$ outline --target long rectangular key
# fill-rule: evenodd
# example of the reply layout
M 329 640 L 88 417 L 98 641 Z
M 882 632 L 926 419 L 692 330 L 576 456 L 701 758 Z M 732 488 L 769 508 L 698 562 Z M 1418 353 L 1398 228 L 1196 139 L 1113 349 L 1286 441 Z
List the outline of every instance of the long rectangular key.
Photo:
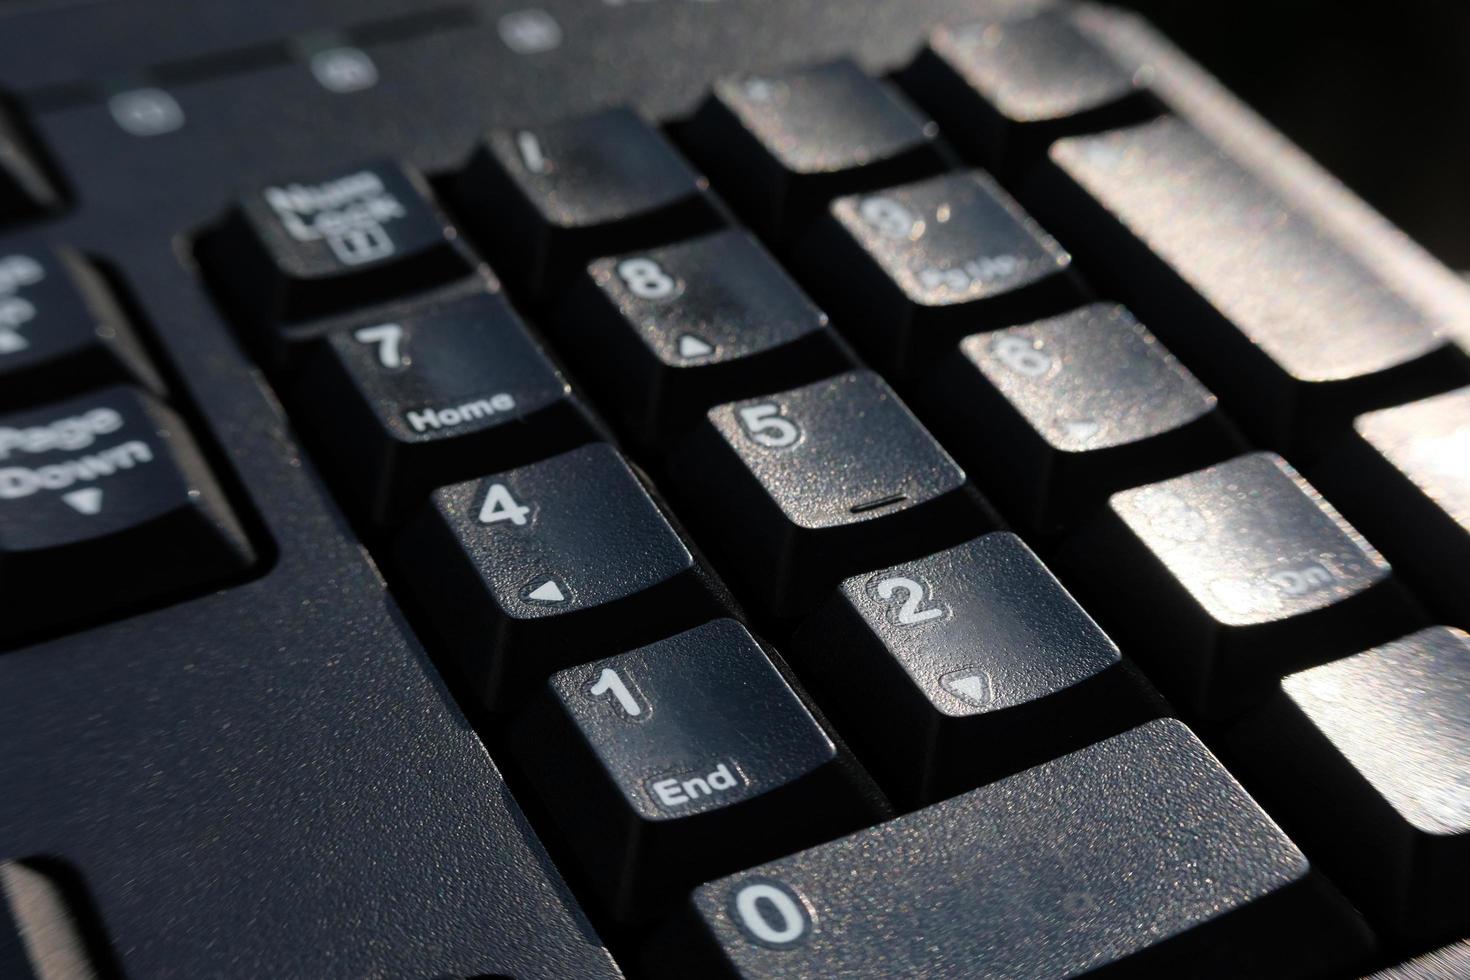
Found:
M 1383 933 L 1420 940 L 1450 939 L 1470 927 L 1470 904 L 1464 900 L 1464 884 L 1470 870 L 1470 636 L 1438 626 L 1364 653 L 1289 676 L 1271 702 L 1240 724 L 1231 739 L 1275 812 L 1280 814 L 1295 838 L 1320 856 L 1324 869 Z
M 1349 965 L 1369 948 L 1370 938 L 1347 906 L 1311 869 L 1305 857 L 1181 723 L 1163 719 L 984 788 L 843 839 L 703 886 L 695 892 L 688 913 L 690 933 L 671 933 L 648 961 L 669 976 L 810 977 L 1002 977 L 1012 980 L 1051 980 L 1108 970 L 1107 976 L 1216 978 L 1316 976 Z
M 850 759 L 834 744 L 748 632 L 735 621 L 722 619 L 625 654 L 557 673 L 518 725 L 515 745 L 524 765 L 578 850 L 592 877 L 619 914 L 633 916 L 699 882 L 859 827 L 874 815 L 861 796 Z
M 928 802 L 1015 772 L 1129 728 L 1158 713 L 1145 692 L 1146 687 L 1113 644 L 1019 538 L 1009 533 L 992 533 L 920 560 L 849 578 L 794 637 L 790 654 L 810 686 L 893 798 L 902 805 Z
M 1400 588 L 1387 562 L 1285 462 L 1272 454 L 1254 453 L 1177 478 L 1119 493 L 1065 549 L 1096 609 L 1121 643 L 1167 690 L 1206 715 L 1226 715 L 1268 695 L 1276 680 L 1288 673 L 1390 639 L 1423 622 L 1423 614 Z
M 1058 141 L 1024 188 L 1021 198 L 1056 235 L 1157 333 L 1224 400 L 1226 409 L 1268 447 L 1285 452 L 1327 421 L 1345 421 L 1360 412 L 1450 387 L 1470 377 L 1470 361 L 1435 330 L 1426 316 L 1285 199 L 1180 119 L 1163 118 L 1139 126 Z
M 1470 629 L 1470 387 L 1358 417 L 1352 429 L 1310 471 L 1335 503 L 1382 548 L 1399 569 L 1456 624 Z

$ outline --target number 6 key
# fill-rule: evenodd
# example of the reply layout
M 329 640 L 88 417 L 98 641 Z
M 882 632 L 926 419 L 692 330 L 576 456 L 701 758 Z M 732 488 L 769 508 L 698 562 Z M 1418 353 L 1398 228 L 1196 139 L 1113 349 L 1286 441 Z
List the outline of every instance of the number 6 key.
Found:
M 720 550 L 752 601 L 781 618 L 798 615 L 841 579 L 862 570 L 917 557 L 997 526 L 987 506 L 969 487 L 966 476 L 878 376 L 859 370 L 795 390 L 713 408 L 670 467 L 684 494 L 692 519 L 701 518 L 712 546 Z

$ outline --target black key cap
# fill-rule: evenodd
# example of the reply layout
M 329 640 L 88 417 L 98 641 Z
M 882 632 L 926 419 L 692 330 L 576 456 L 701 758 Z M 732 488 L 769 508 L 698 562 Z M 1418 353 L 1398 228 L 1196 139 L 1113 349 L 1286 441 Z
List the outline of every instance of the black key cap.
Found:
M 1104 621 L 1132 655 L 1172 693 L 1211 717 L 1227 714 L 1263 697 L 1283 675 L 1397 636 L 1422 621 L 1422 615 L 1398 586 L 1387 563 L 1306 481 L 1274 454 L 1254 453 L 1171 480 L 1119 493 L 1066 551 L 1095 601 L 1088 608 L 1112 613 Z
M 1110 128 L 1160 112 L 1159 104 L 1145 92 L 1149 71 L 1145 66 L 1123 64 L 1084 32 L 1067 9 L 1055 7 L 1025 18 L 1009 20 L 988 19 L 935 30 L 927 48 L 902 75 L 902 85 L 935 114 L 947 137 L 988 166 L 1008 172 L 1062 136 Z
M 560 374 L 530 338 L 520 320 L 501 296 L 479 292 L 440 302 L 410 306 L 387 318 L 364 320 L 332 332 L 317 345 L 299 380 L 300 403 L 307 405 L 324 451 L 336 458 L 349 493 L 374 520 L 384 522 L 437 487 L 476 476 L 492 468 L 510 468 L 563 451 L 593 437 L 593 430 Z
M 851 354 L 827 325 L 827 320 L 763 248 L 744 232 L 728 231 L 669 247 L 595 261 L 571 309 L 558 320 L 558 345 L 599 391 L 603 404 L 612 405 L 623 428 L 643 445 L 654 445 L 713 405 L 760 392 L 789 387 L 852 367 Z
M 255 560 L 250 544 L 179 417 L 136 389 L 120 386 L 0 419 L 0 566 L 5 572 L 0 591 L 9 610 L 0 632 L 10 636 L 63 623 L 71 625 L 139 603 L 161 600 L 241 573 Z
M 1020 209 L 989 176 L 977 172 L 952 175 L 837 200 L 821 226 L 803 245 L 800 259 L 823 290 L 819 295 L 834 316 L 836 325 L 881 367 L 904 376 L 950 349 L 960 338 L 979 329 L 1023 322 L 1073 306 L 1078 293 L 1069 276 L 1070 256 Z
M 1357 418 L 1352 433 L 1335 445 L 1319 468 L 1310 470 L 1332 499 L 1382 549 L 1404 575 L 1454 622 L 1470 629 L 1470 387 L 1403 406 L 1381 410 Z
M 537 295 L 559 276 L 594 257 L 675 241 L 716 226 L 720 221 L 707 196 L 707 182 L 680 156 L 659 131 L 630 109 L 614 108 L 556 124 L 529 129 L 494 131 L 486 138 L 455 183 L 455 197 L 471 227 L 489 251 L 496 269 L 531 295 Z
M 992 527 L 994 522 L 967 485 L 966 476 L 878 376 L 862 370 L 797 389 L 712 408 L 672 464 L 691 511 L 704 520 L 709 540 L 723 549 L 734 573 L 744 581 L 754 602 L 781 616 L 797 614 L 847 575 L 920 555 Z
M 918 561 L 850 578 L 792 640 L 793 659 L 820 701 L 895 802 L 913 806 L 969 789 L 1128 729 L 1156 714 L 1135 671 L 1125 665 L 1115 646 L 1017 536 L 996 532 Z
M 1311 870 L 1305 857 L 1181 723 L 1163 719 L 984 788 L 832 843 L 702 886 L 693 895 L 686 932 L 672 932 L 651 963 L 672 965 L 666 975 L 765 977 L 1003 977 L 1009 980 L 1051 980 L 1107 970 L 1107 976 L 1216 978 L 1316 976 L 1350 964 L 1369 950 L 1371 939 L 1343 901 Z M 701 953 L 707 958 L 685 964 L 676 957 Z
M 613 448 L 599 442 L 551 459 L 436 491 L 399 535 L 396 548 L 405 580 L 436 622 L 487 706 L 499 708 L 531 682 L 557 669 L 646 642 L 720 614 L 692 555 L 632 471 Z
M 287 340 L 302 338 L 302 322 L 360 309 L 391 299 L 400 298 L 470 275 L 477 266 L 436 204 L 423 177 L 401 163 L 382 161 L 301 180 L 279 181 L 243 193 L 224 222 L 200 240 L 201 260 L 212 281 L 246 321 L 277 327 Z
M 1041 322 L 967 337 L 921 388 L 928 414 L 944 441 L 1012 517 L 1037 531 L 1054 532 L 1112 492 L 1175 475 L 1227 458 L 1244 447 L 1217 410 L 1217 400 L 1122 307 L 1096 304 Z
M 134 381 L 160 394 L 164 386 L 100 275 L 77 254 L 36 244 L 0 250 L 0 402 L 13 406 L 53 399 L 108 383 Z
M 854 829 L 875 815 L 852 781 L 851 767 L 747 631 L 734 620 L 722 619 L 623 655 L 559 672 L 516 732 L 525 768 L 575 844 L 585 865 L 618 916 L 636 915 L 699 882 Z
M 1238 727 L 1231 740 L 1271 798 L 1263 797 L 1301 843 L 1318 856 L 1324 870 L 1382 933 L 1429 940 L 1453 937 L 1470 928 L 1470 905 L 1464 901 L 1464 883 L 1470 872 L 1470 782 L 1465 779 L 1470 752 L 1470 637 L 1459 631 L 1436 626 L 1385 646 L 1287 677 L 1274 699 Z
M 1039 217 L 1073 249 L 1092 274 L 1100 276 L 1224 400 L 1227 410 L 1268 447 L 1286 451 L 1324 423 L 1443 389 L 1470 378 L 1470 362 L 1433 329 L 1426 316 L 1277 193 L 1179 119 L 1167 118 L 1128 129 L 1064 140 L 1051 147 L 1049 164 L 1036 171 L 1025 198 Z
M 0 975 L 10 980 L 93 980 L 114 974 L 110 958 L 94 936 L 95 924 L 83 921 L 87 910 L 76 908 L 56 879 L 31 861 L 0 861 Z
M 1462 980 L 1470 975 L 1470 940 L 1425 955 L 1391 969 L 1374 974 L 1370 980 Z
M 783 240 L 836 196 L 912 180 L 938 170 L 942 163 L 934 142 L 938 132 L 929 120 L 886 83 L 867 76 L 857 64 L 845 59 L 780 75 L 748 76 L 720 81 L 685 130 L 689 146 L 722 191 L 762 236 Z
M 32 148 L 22 135 L 16 121 L 3 102 L 0 102 L 0 223 L 32 218 L 60 208 L 62 202 L 60 192 L 41 166 Z

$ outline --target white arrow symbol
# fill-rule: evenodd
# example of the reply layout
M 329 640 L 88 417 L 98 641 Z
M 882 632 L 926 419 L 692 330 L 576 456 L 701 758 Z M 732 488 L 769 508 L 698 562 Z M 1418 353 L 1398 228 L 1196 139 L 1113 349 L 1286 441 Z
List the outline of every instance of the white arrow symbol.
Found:
M 528 600 L 550 603 L 559 603 L 565 601 L 565 595 L 557 583 L 553 580 L 548 580 L 527 595 Z
M 103 491 L 98 488 L 84 488 L 62 495 L 62 500 L 80 514 L 91 516 L 101 512 L 103 497 Z
M 692 359 L 708 355 L 713 353 L 714 348 L 704 340 L 691 334 L 685 334 L 678 340 L 678 352 L 681 358 Z
M 1085 442 L 1093 438 L 1099 432 L 1101 427 L 1098 422 L 1091 420 L 1080 420 L 1078 421 L 1066 421 L 1064 425 L 1069 436 L 1076 440 Z

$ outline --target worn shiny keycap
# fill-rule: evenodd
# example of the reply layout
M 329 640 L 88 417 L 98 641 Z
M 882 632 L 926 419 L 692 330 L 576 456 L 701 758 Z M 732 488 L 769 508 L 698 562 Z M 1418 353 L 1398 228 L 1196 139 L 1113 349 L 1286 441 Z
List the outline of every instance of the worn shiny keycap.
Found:
M 1115 491 L 1186 472 L 1228 457 L 1244 447 L 1220 413 L 1217 401 L 1124 307 L 1096 303 L 1043 321 L 966 337 L 919 389 L 926 416 L 967 468 L 1013 519 L 1041 532 L 1057 531 Z
M 964 473 L 877 375 L 860 370 L 800 388 L 715 407 L 679 449 L 670 466 L 689 513 L 702 524 L 711 546 L 721 550 L 734 575 L 742 580 L 753 600 L 779 616 L 797 614 L 845 577 L 862 570 L 921 555 L 993 527 L 995 522 L 969 488 Z
M 1310 472 L 1356 524 L 1364 530 L 1411 582 L 1453 623 L 1470 629 L 1470 387 L 1360 416 L 1352 428 Z
M 1464 900 L 1464 882 L 1470 874 L 1470 636 L 1438 626 L 1367 652 L 1289 676 L 1270 704 L 1240 725 L 1232 738 L 1251 770 L 1272 793 L 1270 801 L 1295 837 L 1318 854 L 1325 870 L 1383 932 L 1397 936 L 1432 940 L 1462 934 L 1470 925 L 1470 907 Z
M 1385 560 L 1283 460 L 1269 453 L 1254 453 L 1174 479 L 1118 493 L 1065 552 L 1109 629 L 1170 693 L 1210 716 L 1229 713 L 1265 696 L 1283 675 L 1400 635 L 1422 621 L 1422 613 L 1400 588 Z
M 1022 191 L 1022 200 L 1072 250 L 1098 284 L 1120 298 L 1223 399 L 1228 412 L 1270 449 L 1309 448 L 1317 431 L 1366 410 L 1442 390 L 1470 377 L 1470 361 L 1442 336 L 1422 311 L 1408 303 L 1377 271 L 1361 261 L 1277 191 L 1182 120 L 1170 117 L 1123 129 L 1058 141 Z
M 935 126 L 891 86 L 866 74 L 855 62 L 844 59 L 782 74 L 746 76 L 720 81 L 686 128 L 685 140 L 720 188 L 759 234 L 784 240 L 836 196 L 913 179 L 940 168 Z
M 1018 537 L 995 532 L 920 560 L 849 578 L 800 630 L 791 644 L 791 657 L 812 690 L 896 803 L 915 805 L 967 790 L 1132 727 L 1156 713 L 1137 674 L 1122 660 L 1119 651 Z
M 1106 970 L 1109 977 L 1241 978 L 1329 975 L 1368 953 L 1372 940 L 1348 907 L 1311 869 L 1305 857 L 1182 723 L 1162 719 L 986 787 L 845 838 L 702 886 L 694 893 L 681 931 L 669 930 L 651 963 L 670 977 L 1003 977 L 1012 980 L 1052 980 Z
M 946 136 L 988 166 L 1005 171 L 1015 168 L 1062 136 L 1106 128 L 1161 111 L 1146 89 L 1150 71 L 1145 65 L 1125 64 L 1079 27 L 1071 10 L 1058 7 L 1020 18 L 979 20 L 936 29 L 926 49 L 901 76 L 904 87 L 936 115 Z
M 517 729 L 515 745 L 525 768 L 578 849 L 586 866 L 618 915 L 636 917 L 703 880 L 757 863 L 861 826 L 874 815 L 858 791 L 851 766 L 748 632 L 734 620 L 720 619 L 641 649 L 557 673 Z
M 815 233 L 802 243 L 799 257 L 838 327 L 878 366 L 904 376 L 951 349 L 960 338 L 977 330 L 1032 320 L 1070 305 L 1078 294 L 1068 275 L 1070 256 L 987 175 L 973 171 L 841 198 Z

